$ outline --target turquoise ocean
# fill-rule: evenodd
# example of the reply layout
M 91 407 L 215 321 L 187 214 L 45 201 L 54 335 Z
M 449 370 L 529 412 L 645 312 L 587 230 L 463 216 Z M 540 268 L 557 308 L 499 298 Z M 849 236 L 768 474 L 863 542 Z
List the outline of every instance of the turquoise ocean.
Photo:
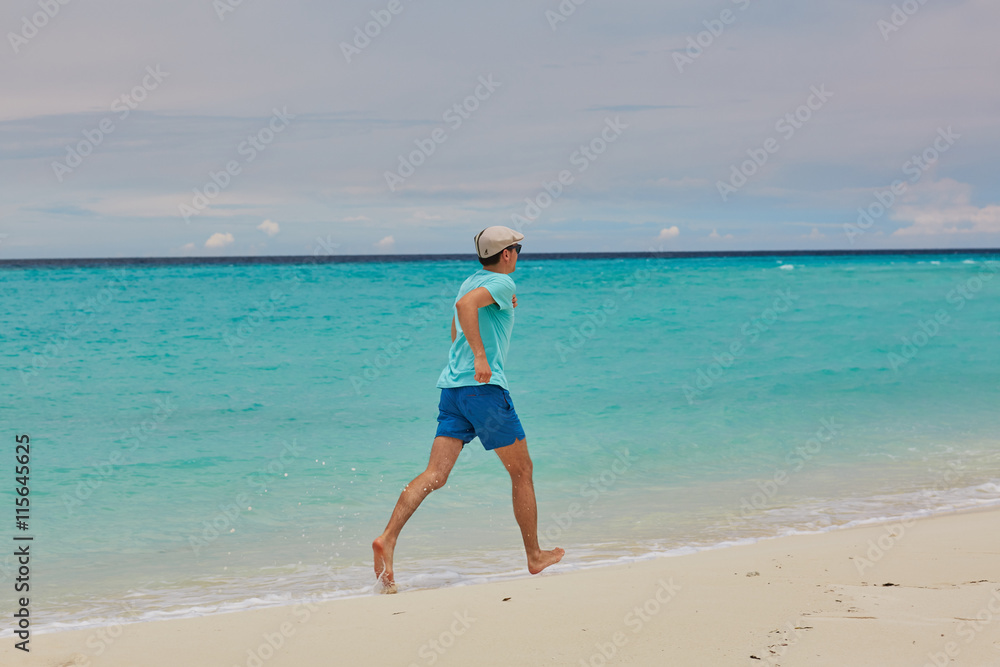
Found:
M 371 540 L 382 531 L 400 490 L 425 465 L 436 426 L 439 375 L 448 355 L 452 302 L 463 279 L 479 267 L 473 260 L 6 267 L 0 269 L 2 402 L 4 539 L 32 535 L 31 599 L 35 630 L 50 631 L 372 594 Z M 513 275 L 519 299 L 506 376 L 534 461 L 542 546 L 568 550 L 555 572 L 685 553 L 765 538 L 1000 504 L 1000 255 L 895 255 L 535 259 L 525 253 Z M 396 550 L 396 572 L 402 591 L 528 576 L 510 501 L 509 479 L 499 461 L 475 440 L 464 450 L 446 487 L 430 496 L 405 529 Z M 26 531 L 14 524 L 14 444 L 20 433 L 31 437 L 30 516 Z M 0 585 L 8 602 L 17 566 L 6 547 L 0 557 Z

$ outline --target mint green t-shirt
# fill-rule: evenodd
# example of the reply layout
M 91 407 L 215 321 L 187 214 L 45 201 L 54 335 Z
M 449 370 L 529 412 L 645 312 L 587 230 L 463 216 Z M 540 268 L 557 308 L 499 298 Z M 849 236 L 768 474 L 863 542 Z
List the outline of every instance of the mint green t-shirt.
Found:
M 455 304 L 467 293 L 479 287 L 486 287 L 496 303 L 480 308 L 478 312 L 480 334 L 492 374 L 489 384 L 494 384 L 509 390 L 504 372 L 504 367 L 514 322 L 514 309 L 512 300 L 515 293 L 515 283 L 509 275 L 480 269 L 464 281 L 455 300 Z M 456 327 L 456 338 L 450 349 L 448 363 L 441 373 L 436 386 L 440 388 L 471 386 L 482 384 L 475 380 L 474 355 L 458 320 L 457 311 L 453 303 L 453 314 Z

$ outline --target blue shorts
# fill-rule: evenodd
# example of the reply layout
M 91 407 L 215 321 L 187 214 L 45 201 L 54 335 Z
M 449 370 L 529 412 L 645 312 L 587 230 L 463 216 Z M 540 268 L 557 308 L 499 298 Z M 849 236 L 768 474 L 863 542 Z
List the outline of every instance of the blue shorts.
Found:
M 452 388 L 442 388 L 439 406 L 438 426 L 436 435 L 461 439 L 464 445 L 477 436 L 487 451 L 510 445 L 526 436 L 512 404 L 509 392 L 498 385 L 485 384 Z

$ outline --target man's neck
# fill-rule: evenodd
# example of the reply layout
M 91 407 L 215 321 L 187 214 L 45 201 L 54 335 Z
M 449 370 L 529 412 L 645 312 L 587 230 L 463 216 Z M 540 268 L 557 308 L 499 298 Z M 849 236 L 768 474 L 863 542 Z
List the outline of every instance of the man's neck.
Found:
M 516 262 L 517 258 L 512 256 L 508 261 L 500 261 L 491 265 L 482 267 L 484 270 L 501 274 L 510 274 L 514 272 L 516 268 Z

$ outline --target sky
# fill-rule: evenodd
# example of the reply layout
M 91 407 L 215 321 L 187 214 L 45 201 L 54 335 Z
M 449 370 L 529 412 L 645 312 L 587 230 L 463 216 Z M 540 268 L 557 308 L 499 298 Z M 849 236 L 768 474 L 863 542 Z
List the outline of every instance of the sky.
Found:
M 522 232 L 526 252 L 786 250 L 1000 247 L 1000 85 L 999 3 L 994 0 L 842 0 L 833 4 L 742 0 L 656 2 L 651 0 L 510 0 L 488 3 L 375 0 L 344 2 L 253 0 L 6 0 L 0 9 L 0 78 L 0 259 L 348 254 L 473 253 L 473 235 L 489 225 L 505 225 Z

